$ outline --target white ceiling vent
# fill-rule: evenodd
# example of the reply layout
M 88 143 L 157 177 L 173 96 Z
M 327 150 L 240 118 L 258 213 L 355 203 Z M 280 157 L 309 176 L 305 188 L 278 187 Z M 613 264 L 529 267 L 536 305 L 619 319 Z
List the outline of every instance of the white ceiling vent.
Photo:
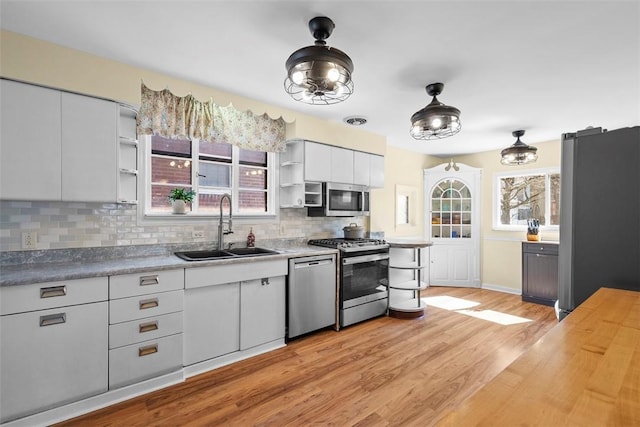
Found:
M 350 125 L 355 126 L 360 126 L 366 124 L 368 120 L 366 117 L 362 116 L 348 116 L 343 119 L 344 122 Z

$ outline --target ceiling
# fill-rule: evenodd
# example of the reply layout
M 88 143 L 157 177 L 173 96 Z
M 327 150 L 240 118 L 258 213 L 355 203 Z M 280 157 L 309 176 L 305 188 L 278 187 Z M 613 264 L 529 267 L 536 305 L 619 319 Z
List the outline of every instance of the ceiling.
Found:
M 148 69 L 329 120 L 340 121 L 346 116 L 359 115 L 369 118 L 363 129 L 387 136 L 390 145 L 442 157 L 504 148 L 515 141 L 510 132 L 521 128 L 527 131 L 522 140 L 528 144 L 559 139 L 561 134 L 596 125 L 609 129 L 640 124 L 640 2 L 636 1 L 357 1 L 148 1 L 0 1 L 1 28 Z M 346 52 L 354 62 L 355 93 L 343 103 L 327 106 L 312 106 L 295 102 L 284 92 L 285 60 L 295 49 L 314 44 L 307 25 L 311 17 L 329 16 L 337 25 L 327 44 Z M 414 141 L 409 135 L 409 117 L 430 102 L 424 86 L 437 81 L 446 84 L 438 100 L 461 109 L 462 132 L 440 141 Z

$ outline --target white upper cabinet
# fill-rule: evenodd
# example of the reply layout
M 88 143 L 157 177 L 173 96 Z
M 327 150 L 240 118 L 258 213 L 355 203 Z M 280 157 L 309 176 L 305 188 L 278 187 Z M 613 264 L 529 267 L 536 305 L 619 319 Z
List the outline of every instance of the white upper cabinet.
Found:
M 332 155 L 331 146 L 304 140 L 304 180 L 314 182 L 331 182 L 331 167 Z
M 117 191 L 117 141 L 116 137 L 117 109 L 116 103 L 95 98 L 62 92 L 62 201 L 80 201 L 97 202 L 116 201 Z
M 0 183 L 0 200 L 34 200 L 96 202 L 111 202 L 126 201 L 135 203 L 137 170 L 136 165 L 135 111 L 125 114 L 125 120 L 119 112 L 119 105 L 115 102 L 2 79 L 1 84 L 1 96 Z M 119 126 L 124 135 L 118 135 Z
M 58 91 L 1 79 L 0 84 L 1 101 L 0 168 L 0 199 L 11 200 L 61 200 L 61 95 Z
M 322 206 L 322 188 L 321 183 L 328 182 L 363 185 L 375 188 L 384 187 L 384 156 L 303 140 L 289 140 L 287 144 L 286 151 L 280 154 L 280 208 L 298 208 L 318 206 Z
M 380 188 L 384 187 L 384 156 L 368 153 L 358 151 L 354 151 L 354 161 L 353 168 L 354 172 L 353 183 L 356 184 L 368 186 L 372 188 Z
M 352 184 L 354 177 L 354 151 L 343 148 L 331 146 L 331 161 L 330 165 L 331 175 L 330 182 Z
M 371 154 L 358 151 L 354 151 L 353 168 L 353 183 L 355 184 L 369 186 L 370 182 L 370 160 Z

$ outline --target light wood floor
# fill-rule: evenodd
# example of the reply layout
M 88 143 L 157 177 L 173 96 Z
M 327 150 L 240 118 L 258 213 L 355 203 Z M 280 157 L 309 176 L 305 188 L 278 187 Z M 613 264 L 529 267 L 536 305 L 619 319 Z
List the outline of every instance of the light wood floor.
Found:
M 338 331 L 326 330 L 292 341 L 284 348 L 193 377 L 183 383 L 133 399 L 61 424 L 65 426 L 291 426 L 323 425 L 346 426 L 430 426 L 494 377 L 557 323 L 551 307 L 522 302 L 520 296 L 476 289 L 433 287 L 422 293 L 423 297 L 444 295 L 476 301 L 482 304 L 470 310 L 493 310 L 530 319 L 530 322 L 506 326 L 436 307 L 428 307 L 424 318 L 403 320 L 383 316 Z

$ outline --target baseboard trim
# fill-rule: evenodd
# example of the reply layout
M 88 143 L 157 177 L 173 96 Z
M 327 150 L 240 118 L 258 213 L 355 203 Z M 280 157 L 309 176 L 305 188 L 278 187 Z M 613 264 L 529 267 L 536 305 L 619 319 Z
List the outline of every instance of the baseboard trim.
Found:
M 279 339 L 258 346 L 232 353 L 184 367 L 183 370 L 186 378 L 188 378 L 203 373 L 261 354 L 286 346 L 284 339 Z
M 521 295 L 522 293 L 520 289 L 517 289 L 503 286 L 485 283 L 482 283 L 481 288 L 484 289 L 495 291 L 512 294 L 517 295 Z

